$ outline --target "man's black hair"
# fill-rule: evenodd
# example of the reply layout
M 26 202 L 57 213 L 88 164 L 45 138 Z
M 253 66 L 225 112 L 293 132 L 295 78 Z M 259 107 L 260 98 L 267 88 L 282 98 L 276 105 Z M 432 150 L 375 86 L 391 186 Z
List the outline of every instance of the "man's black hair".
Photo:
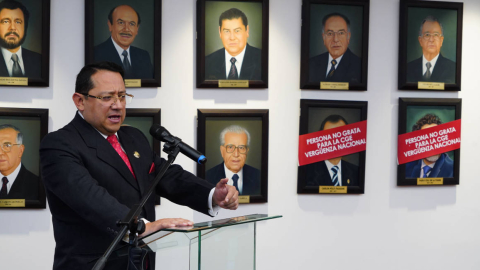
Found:
M 413 125 L 412 130 L 412 131 L 416 131 L 421 129 L 424 125 L 436 124 L 438 125 L 442 124 L 442 122 L 438 116 L 434 114 L 427 114 L 421 118 Z
M 26 36 L 28 25 L 29 17 L 30 15 L 28 11 L 25 6 L 21 3 L 17 1 L 13 0 L 5 0 L 1 2 L 0 3 L 0 11 L 5 8 L 8 9 L 12 10 L 19 9 L 23 12 L 24 18 L 24 25 L 25 23 L 24 32 L 24 36 Z
M 348 122 L 345 119 L 345 118 L 339 115 L 330 115 L 321 123 L 320 130 L 320 131 L 325 129 L 324 128 L 326 123 L 329 122 L 334 124 L 340 122 L 338 121 L 343 121 L 347 126 Z
M 220 15 L 219 20 L 219 24 L 220 28 L 222 25 L 222 21 L 225 20 L 229 20 L 241 18 L 245 28 L 248 26 L 248 20 L 245 14 L 240 10 L 236 8 L 232 8 L 228 10 L 227 10 Z
M 88 94 L 89 91 L 95 87 L 94 83 L 92 80 L 92 76 L 98 72 L 98 71 L 103 70 L 115 72 L 119 73 L 124 80 L 124 71 L 122 67 L 112 62 L 103 61 L 105 62 L 100 62 L 92 64 L 87 65 L 83 67 L 77 76 L 75 87 L 75 92 L 82 94 Z

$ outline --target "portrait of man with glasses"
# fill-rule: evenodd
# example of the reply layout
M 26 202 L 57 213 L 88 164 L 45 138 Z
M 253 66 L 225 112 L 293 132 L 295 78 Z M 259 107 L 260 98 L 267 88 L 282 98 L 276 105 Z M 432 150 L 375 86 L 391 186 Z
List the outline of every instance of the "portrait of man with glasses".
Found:
M 16 126 L 9 124 L 2 124 L 0 127 L 0 178 L 1 180 L 0 199 L 14 199 L 39 200 L 39 177 L 29 171 L 21 161 L 24 153 L 25 147 L 23 144 L 23 133 Z
M 238 125 L 230 125 L 222 130 L 219 137 L 220 147 L 220 153 L 224 161 L 206 171 L 206 178 L 209 182 L 214 183 L 224 178 L 228 178 L 227 184 L 236 187 L 240 195 L 260 195 L 260 170 L 249 165 L 245 164 L 249 150 L 251 138 L 248 130 Z
M 444 40 L 444 29 L 442 24 L 437 17 L 429 15 L 420 24 L 418 35 L 418 40 L 419 44 L 422 49 L 422 56 L 412 61 L 407 63 L 407 82 L 429 81 L 436 82 L 455 83 L 456 67 L 455 62 L 445 57 L 441 54 L 441 50 Z
M 309 82 L 318 82 L 325 81 L 338 82 L 361 83 L 361 59 L 350 50 L 349 46 L 352 35 L 357 34 L 351 32 L 350 21 L 348 17 L 338 12 L 334 12 L 324 16 L 322 20 L 322 31 L 321 35 L 323 40 L 323 44 L 327 51 L 318 55 L 314 56 L 309 59 Z

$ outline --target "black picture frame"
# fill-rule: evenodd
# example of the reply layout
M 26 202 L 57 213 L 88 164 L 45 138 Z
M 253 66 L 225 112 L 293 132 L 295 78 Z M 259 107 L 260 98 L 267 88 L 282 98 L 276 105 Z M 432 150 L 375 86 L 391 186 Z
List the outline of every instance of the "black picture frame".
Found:
M 157 108 L 126 108 L 126 116 L 123 125 L 127 125 L 132 126 L 142 131 L 149 141 L 151 145 L 154 152 L 159 156 L 161 156 L 161 145 L 159 140 L 157 140 L 150 135 L 149 131 L 150 127 L 154 124 L 161 125 L 161 109 Z M 161 204 L 159 195 L 155 194 L 155 203 L 157 206 Z
M 27 28 L 25 41 L 21 44 L 23 65 L 22 70 L 26 77 L 10 77 L 5 64 L 0 65 L 0 87 L 12 86 L 17 87 L 49 87 L 50 53 L 50 0 L 16 0 L 24 5 L 30 15 Z M 1 56 L 2 64 L 4 62 Z
M 22 167 L 10 190 L 11 193 L 16 184 L 17 188 L 28 186 L 26 190 L 21 191 L 17 189 L 18 193 L 26 192 L 32 199 L 24 198 L 6 198 L 16 200 L 21 199 L 25 199 L 25 206 L 9 206 L 5 205 L 5 199 L 0 199 L 0 209 L 19 209 L 28 208 L 46 209 L 46 198 L 44 186 L 41 177 L 40 158 L 38 149 L 41 141 L 48 133 L 48 121 L 49 109 L 15 108 L 0 108 L 0 125 L 5 124 L 13 125 L 21 131 L 23 135 L 23 140 L 24 150 L 21 158 L 28 157 L 21 160 Z M 29 188 L 31 184 L 36 185 L 33 189 Z M 21 183 L 27 183 L 28 185 L 18 186 Z M 25 177 L 22 182 L 19 176 Z M 38 180 L 38 186 L 36 184 Z
M 247 181 L 246 174 L 251 175 L 252 182 L 258 188 L 256 181 L 260 181 L 260 192 L 255 194 L 239 194 L 249 196 L 249 203 L 263 203 L 268 201 L 268 156 L 269 110 L 265 109 L 197 109 L 198 122 L 197 131 L 197 145 L 198 151 L 205 154 L 208 160 L 204 165 L 197 164 L 197 176 L 201 178 L 206 179 L 207 174 L 207 170 L 214 168 L 220 168 L 224 162 L 219 150 L 220 145 L 219 136 L 221 131 L 225 128 L 233 124 L 239 125 L 248 130 L 251 135 L 251 143 L 248 152 L 247 161 L 250 165 L 244 163 L 243 167 L 244 179 L 244 188 L 247 188 Z M 220 180 L 220 176 L 219 179 L 208 179 L 206 180 L 215 184 Z M 256 171 L 255 177 L 261 177 L 257 180 L 254 180 L 253 172 Z M 246 166 L 250 167 L 249 172 L 246 171 Z M 221 168 L 223 174 L 226 172 Z M 260 169 L 259 176 L 257 170 Z M 213 170 L 211 175 L 215 175 Z M 218 161 L 222 163 L 217 165 Z M 259 141 L 258 137 L 262 138 Z
M 347 90 L 331 86 L 320 87 L 321 82 L 335 82 L 349 83 L 348 90 L 349 90 L 367 91 L 368 67 L 369 16 L 370 0 L 303 0 L 302 5 L 301 53 L 300 88 L 305 89 L 328 90 Z M 319 74 L 327 73 L 329 54 L 324 44 L 322 33 L 322 19 L 327 15 L 333 13 L 339 13 L 348 18 L 350 22 L 351 36 L 349 40 L 348 50 L 342 54 L 342 58 L 338 65 L 337 72 L 346 73 L 340 80 L 324 79 Z M 348 62 L 348 68 L 342 68 L 342 59 Z M 312 31 L 318 32 L 318 35 L 312 36 Z M 361 32 L 361 35 L 355 35 L 355 32 Z M 345 77 L 349 77 L 348 82 Z
M 225 66 L 225 57 L 221 55 L 221 52 L 225 52 L 223 45 L 215 44 L 216 42 L 220 41 L 218 27 L 218 19 L 221 13 L 230 8 L 234 8 L 242 9 L 247 18 L 250 31 L 249 41 L 253 41 L 256 43 L 247 43 L 254 49 L 247 49 L 251 52 L 246 51 L 243 64 L 248 63 L 254 80 L 248 79 L 248 88 L 268 88 L 268 49 L 269 43 L 268 39 L 269 35 L 269 0 L 254 0 L 232 1 L 210 0 L 197 0 L 197 35 L 196 39 L 197 47 L 197 55 L 196 84 L 197 88 L 219 88 L 219 78 L 223 75 L 213 75 L 217 73 L 221 74 L 222 69 L 221 65 Z M 206 59 L 209 55 L 213 56 L 209 59 L 218 59 L 218 61 L 207 61 L 212 64 L 212 70 L 215 63 L 219 63 L 215 67 L 219 66 L 218 72 L 212 72 L 210 76 L 207 74 Z M 250 28 L 256 21 L 261 21 L 261 28 Z M 206 29 L 206 19 L 211 20 Z M 220 53 L 219 57 L 215 57 L 214 52 Z M 258 48 L 260 44 L 262 52 L 258 53 Z M 244 87 L 228 86 L 234 88 L 242 88 Z M 214 7 L 210 13 L 210 5 Z M 242 70 L 240 70 L 240 80 L 242 76 Z M 211 39 L 206 40 L 207 34 Z M 262 57 L 255 57 L 260 53 Z M 261 61 L 259 68 L 257 61 Z M 246 10 L 242 8 L 243 6 L 247 6 Z M 261 35 L 257 33 L 261 30 Z M 260 76 L 255 76 L 260 72 Z M 207 76 L 212 78 L 207 80 Z M 220 81 L 227 80 L 222 78 Z M 257 8 L 261 8 L 260 12 Z M 209 53 L 205 53 L 208 49 Z M 257 52 L 253 53 L 255 49 Z
M 108 30 L 108 14 L 112 8 L 121 5 L 129 5 L 135 9 L 140 15 L 141 21 L 139 25 L 138 34 L 135 38 L 136 40 L 131 43 L 130 50 L 136 49 L 130 53 L 132 58 L 140 59 L 136 64 L 135 59 L 131 59 L 132 68 L 141 71 L 143 78 L 137 78 L 139 75 L 129 78 L 126 74 L 126 87 L 160 87 L 161 85 L 161 50 L 162 22 L 162 0 L 146 0 L 142 1 L 128 0 L 120 2 L 113 0 L 85 0 L 85 64 L 95 63 L 95 47 L 97 46 L 97 55 L 103 55 L 96 58 L 98 59 L 111 61 L 123 66 L 120 57 L 116 58 L 117 51 L 114 51 L 113 43 L 106 33 Z M 151 78 L 143 71 L 148 70 L 149 65 L 153 65 L 153 73 Z M 147 57 L 150 62 L 146 65 Z M 151 2 L 150 6 L 146 1 Z M 145 14 L 140 14 L 140 10 Z M 97 21 L 101 25 L 96 25 Z M 140 34 L 144 34 L 142 39 Z M 140 86 L 138 84 L 140 79 Z
M 329 115 L 342 113 L 342 117 L 349 121 L 349 124 L 361 121 L 367 120 L 368 101 L 351 101 L 329 100 L 300 99 L 300 126 L 299 135 L 302 135 L 318 131 L 321 124 L 325 119 Z M 366 151 L 355 153 L 344 157 L 350 158 L 348 162 L 352 165 L 358 167 L 358 186 L 353 186 L 343 185 L 347 187 L 347 193 L 332 193 L 335 194 L 364 194 L 365 186 L 365 175 Z M 311 177 L 310 174 L 316 170 L 322 161 L 298 167 L 297 194 L 328 194 L 326 193 L 320 193 L 319 185 L 308 185 L 308 181 Z
M 457 2 L 423 1 L 409 0 L 400 0 L 400 21 L 399 25 L 398 84 L 398 90 L 407 90 L 430 91 L 434 90 L 461 91 L 462 34 L 463 24 L 463 3 Z M 436 62 L 430 79 L 425 79 L 422 75 L 422 58 L 423 53 L 420 45 L 419 28 L 424 20 L 428 16 L 432 16 L 438 19 L 442 25 L 443 35 L 441 39 L 440 55 Z M 444 83 L 444 87 L 437 88 L 419 87 L 419 82 L 423 81 Z M 456 20 L 452 17 L 456 16 Z
M 442 116 L 444 115 L 452 120 L 456 120 L 461 119 L 461 112 L 462 100 L 458 98 L 399 98 L 399 110 L 398 135 L 400 135 L 411 131 L 411 129 L 407 127 L 409 123 L 415 123 L 416 116 L 413 121 L 411 119 L 413 115 L 410 110 L 416 109 L 421 112 L 418 115 L 430 113 L 437 111 L 443 110 Z M 454 154 L 450 154 L 453 158 L 453 177 L 443 177 L 443 185 L 459 185 L 460 175 L 460 149 L 450 151 Z M 417 186 L 417 178 L 411 177 L 407 178 L 406 163 L 405 164 L 397 165 L 397 186 Z M 442 119 L 443 124 L 450 121 Z M 454 112 L 450 112 L 453 108 Z M 411 161 L 413 162 L 419 162 L 418 161 Z

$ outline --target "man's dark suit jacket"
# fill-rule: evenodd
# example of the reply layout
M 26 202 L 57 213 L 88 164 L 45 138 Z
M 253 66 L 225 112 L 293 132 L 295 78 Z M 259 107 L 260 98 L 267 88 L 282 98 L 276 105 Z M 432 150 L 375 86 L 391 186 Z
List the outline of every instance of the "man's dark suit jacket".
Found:
M 0 199 L 18 199 L 35 200 L 39 200 L 39 177 L 33 174 L 33 173 L 26 169 L 22 163 L 19 173 L 12 186 L 7 196 L 0 196 Z
M 245 53 L 241 68 L 239 72 L 240 74 L 239 80 L 261 80 L 261 50 L 257 48 L 251 46 L 247 44 Z M 226 75 L 225 54 L 225 50 L 226 49 L 222 48 L 206 56 L 205 61 L 205 80 L 223 80 L 227 79 Z
M 325 161 L 305 165 L 306 167 L 307 186 L 332 186 L 332 180 L 327 167 Z M 359 186 L 359 177 L 358 175 L 359 171 L 358 166 L 342 160 L 341 164 L 342 186 Z
M 165 161 L 154 154 L 148 141 L 140 130 L 124 125 L 117 133 L 119 140 L 129 159 L 136 178 L 132 174 L 120 156 L 103 136 L 77 114 L 71 122 L 60 130 L 48 134 L 41 143 L 40 152 L 42 175 L 51 212 L 56 244 L 53 269 L 92 269 L 97 258 L 102 255 L 119 231 L 116 222 L 124 218 L 134 204 L 138 203 Z M 184 170 L 179 165 L 171 165 L 156 189 L 156 193 L 178 204 L 187 206 L 202 213 L 208 214 L 208 196 L 214 186 Z M 141 216 L 151 222 L 155 220 L 154 196 L 150 196 L 142 211 Z M 127 261 L 126 256 L 107 263 L 106 270 L 126 269 Z M 154 256 L 150 255 L 150 266 L 154 266 Z M 155 169 L 149 173 L 153 164 Z
M 260 181 L 260 170 L 246 164 L 245 164 L 243 168 L 243 192 L 239 195 L 260 195 L 261 184 Z M 210 169 L 206 173 L 206 180 L 215 185 L 221 179 L 226 177 L 224 166 L 223 162 Z
M 448 59 L 439 54 L 439 56 L 436 63 L 431 76 L 428 80 L 424 78 L 423 74 L 422 60 L 423 56 L 407 64 L 407 82 L 430 81 L 434 82 L 455 83 L 456 67 L 455 62 Z
M 151 62 L 149 53 L 145 50 L 132 46 L 130 46 L 131 72 L 131 74 L 125 74 L 125 79 L 153 79 L 153 67 Z M 110 36 L 106 41 L 94 47 L 94 61 L 97 62 L 104 61 L 108 61 L 113 62 L 123 67 L 123 58 L 120 57 Z
M 36 78 L 41 78 L 41 54 L 37 53 L 21 47 L 22 52 L 22 56 L 24 68 L 25 75 L 21 77 Z M 0 77 L 9 77 L 7 66 L 4 60 L 3 55 L 0 49 L 0 55 L 2 55 L 0 62 Z
M 360 58 L 351 52 L 350 49 L 347 49 L 342 58 L 332 77 L 327 79 L 327 70 L 329 57 L 329 53 L 328 51 L 324 53 L 311 58 L 310 57 L 309 64 L 309 81 L 312 82 L 330 81 L 334 82 L 338 82 L 361 83 L 361 62 Z
M 447 155 L 443 153 L 436 162 L 430 173 L 428 177 L 430 178 L 439 177 L 453 177 L 453 171 L 454 164 L 452 159 Z M 406 164 L 406 178 L 419 178 L 422 164 L 422 159 L 410 162 Z

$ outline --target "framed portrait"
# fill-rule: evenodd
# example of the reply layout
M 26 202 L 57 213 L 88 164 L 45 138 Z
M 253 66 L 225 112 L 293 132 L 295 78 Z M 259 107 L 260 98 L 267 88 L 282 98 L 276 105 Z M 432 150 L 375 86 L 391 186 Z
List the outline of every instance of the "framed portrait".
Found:
M 460 91 L 461 87 L 462 33 L 463 11 L 463 3 L 459 2 L 419 1 L 409 0 L 400 0 L 399 56 L 398 85 L 399 90 L 443 90 Z
M 9 25 L 4 32 L 0 32 L 0 50 L 3 57 L 0 58 L 0 86 L 49 86 L 49 66 L 50 32 L 50 0 L 2 0 L 0 3 L 0 11 L 6 16 L 2 18 L 2 22 Z
M 39 149 L 41 141 L 48 132 L 48 109 L 5 108 L 0 108 L 0 158 L 4 162 L 0 162 L 0 208 L 40 208 L 44 209 L 46 206 L 46 197 L 43 182 L 41 179 Z
M 347 1 L 327 0 L 303 0 L 302 10 L 301 57 L 300 88 L 305 89 L 338 90 L 367 90 L 368 66 L 369 13 L 369 0 L 351 0 Z
M 236 187 L 239 192 L 239 203 L 256 203 L 267 202 L 268 194 L 268 141 L 269 111 L 265 109 L 236 110 L 198 109 L 197 148 L 209 159 L 205 165 L 197 165 L 197 176 L 205 179 L 213 184 L 217 184 L 222 178 L 229 178 L 228 184 Z
M 103 61 L 110 61 L 122 66 L 125 72 L 125 81 L 126 87 L 161 87 L 161 23 L 162 17 L 161 8 L 162 4 L 161 0 L 145 0 L 141 1 L 127 0 L 120 3 L 115 0 L 85 0 L 85 63 L 88 64 Z
M 219 87 L 238 88 L 268 88 L 268 56 L 269 16 L 269 0 L 263 0 L 225 1 L 209 0 L 197 0 L 197 88 L 215 88 Z
M 311 100 L 307 99 L 301 99 L 300 103 L 301 117 L 300 115 L 299 160 L 297 190 L 297 194 L 363 194 L 365 185 L 365 165 L 367 121 L 367 111 L 368 103 L 364 101 Z
M 147 138 L 153 150 L 157 155 L 161 156 L 161 148 L 160 141 L 155 139 L 150 135 L 149 131 L 152 125 L 156 124 L 161 125 L 161 109 L 153 108 L 126 108 L 126 116 L 123 125 L 133 126 L 141 131 Z M 160 205 L 160 196 L 156 195 L 155 200 L 156 205 Z
M 453 185 L 459 185 L 460 160 L 461 124 L 461 99 L 453 98 L 438 99 L 428 98 L 399 98 L 399 115 L 397 161 L 398 159 L 397 180 L 397 186 Z

